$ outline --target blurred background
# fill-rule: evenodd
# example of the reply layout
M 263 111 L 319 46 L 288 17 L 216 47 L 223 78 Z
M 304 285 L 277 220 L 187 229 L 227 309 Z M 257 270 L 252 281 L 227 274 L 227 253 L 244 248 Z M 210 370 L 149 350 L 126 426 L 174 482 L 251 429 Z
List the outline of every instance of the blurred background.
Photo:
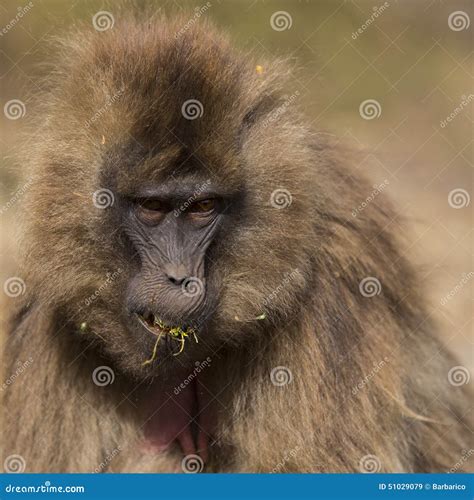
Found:
M 473 369 L 472 296 L 474 272 L 472 258 L 472 177 L 473 157 L 474 63 L 473 44 L 474 2 L 470 0 L 408 0 L 372 1 L 312 0 L 300 1 L 246 0 L 200 1 L 153 1 L 155 10 L 169 12 L 184 9 L 192 23 L 208 17 L 232 36 L 236 45 L 257 54 L 290 57 L 298 68 L 291 77 L 288 90 L 289 101 L 305 110 L 315 130 L 323 130 L 364 151 L 357 168 L 364 172 L 394 200 L 402 214 L 411 220 L 410 232 L 406 236 L 404 253 L 417 263 L 431 299 L 432 314 L 441 322 L 446 343 L 460 355 L 463 365 Z M 4 0 L 0 6 L 0 83 L 1 87 L 0 144 L 2 152 L 0 163 L 0 283 L 4 282 L 15 270 L 17 207 L 28 185 L 15 158 L 15 151 L 24 146 L 18 136 L 28 118 L 28 111 L 38 87 L 41 63 L 48 60 L 47 42 L 53 37 L 67 33 L 70 26 L 78 22 L 95 23 L 98 29 L 113 29 L 113 18 L 121 14 L 117 2 L 54 0 Z M 121 2 L 142 6 L 143 2 Z M 31 140 L 39 140 L 39 133 Z

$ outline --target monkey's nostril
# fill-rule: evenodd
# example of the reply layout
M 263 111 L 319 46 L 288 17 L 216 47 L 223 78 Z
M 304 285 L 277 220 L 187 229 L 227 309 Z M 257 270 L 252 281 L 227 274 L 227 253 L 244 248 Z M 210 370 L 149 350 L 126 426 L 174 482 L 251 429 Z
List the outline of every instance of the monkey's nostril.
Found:
M 168 276 L 169 281 L 175 285 L 178 286 L 182 285 L 186 278 L 185 277 L 181 278 L 181 277 L 179 278 L 171 276 Z
M 185 266 L 181 264 L 176 264 L 174 265 L 168 265 L 165 269 L 165 273 L 168 278 L 170 282 L 177 286 L 179 286 L 185 281 L 188 276 L 187 270 Z

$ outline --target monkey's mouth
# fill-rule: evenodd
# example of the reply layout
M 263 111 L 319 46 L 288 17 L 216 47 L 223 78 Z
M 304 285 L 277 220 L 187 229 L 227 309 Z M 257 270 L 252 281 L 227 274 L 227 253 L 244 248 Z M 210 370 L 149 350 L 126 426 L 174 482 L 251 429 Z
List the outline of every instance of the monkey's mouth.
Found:
M 136 316 L 141 325 L 145 327 L 149 332 L 157 336 L 159 336 L 166 333 L 167 327 L 158 317 L 151 313 L 136 313 Z
M 189 336 L 190 334 L 195 336 L 196 330 L 191 327 L 186 325 L 180 326 L 172 326 L 167 324 L 162 320 L 158 317 L 152 313 L 147 313 L 143 314 L 137 313 L 136 315 L 139 322 L 151 333 L 158 336 L 165 334 L 169 334 L 173 337 Z
M 183 352 L 186 339 L 192 336 L 197 344 L 198 342 L 195 329 L 190 327 L 172 326 L 165 324 L 162 320 L 152 313 L 142 314 L 137 313 L 136 315 L 139 322 L 144 326 L 146 330 L 153 334 L 157 337 L 151 358 L 143 362 L 144 365 L 151 363 L 155 360 L 158 345 L 161 339 L 170 339 L 180 343 L 179 351 L 173 354 L 175 356 Z

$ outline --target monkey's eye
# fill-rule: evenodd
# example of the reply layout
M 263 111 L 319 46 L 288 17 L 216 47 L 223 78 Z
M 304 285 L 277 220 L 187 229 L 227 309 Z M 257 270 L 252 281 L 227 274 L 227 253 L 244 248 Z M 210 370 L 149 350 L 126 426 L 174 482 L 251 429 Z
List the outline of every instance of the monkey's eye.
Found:
M 165 208 L 163 203 L 160 200 L 156 199 L 147 199 L 139 202 L 140 207 L 150 211 L 164 211 Z
M 144 223 L 152 225 L 157 224 L 160 222 L 167 210 L 167 208 L 163 202 L 157 199 L 144 199 L 142 200 L 138 200 L 136 207 L 136 214 L 139 219 Z
M 188 211 L 192 214 L 203 215 L 207 214 L 211 212 L 215 209 L 216 205 L 216 200 L 211 198 L 210 199 L 206 199 L 198 201 L 192 204 Z

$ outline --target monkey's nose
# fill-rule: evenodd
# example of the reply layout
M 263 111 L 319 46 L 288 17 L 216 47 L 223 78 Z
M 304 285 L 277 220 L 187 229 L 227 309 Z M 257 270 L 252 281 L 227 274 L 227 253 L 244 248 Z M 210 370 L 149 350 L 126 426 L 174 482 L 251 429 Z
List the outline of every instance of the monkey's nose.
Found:
M 188 276 L 187 268 L 182 264 L 175 264 L 171 263 L 165 266 L 165 273 L 170 282 L 175 285 L 179 286 L 185 281 Z

